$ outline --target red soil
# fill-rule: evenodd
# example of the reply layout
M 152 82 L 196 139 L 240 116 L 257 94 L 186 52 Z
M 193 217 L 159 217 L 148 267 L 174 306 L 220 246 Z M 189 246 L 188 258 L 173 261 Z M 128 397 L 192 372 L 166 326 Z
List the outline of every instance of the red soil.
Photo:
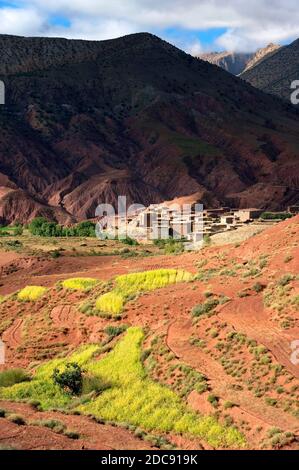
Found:
M 43 260 L 40 267 L 37 260 L 25 265 L 20 261 L 20 269 L 2 277 L 1 293 L 9 293 L 28 284 L 52 286 L 59 280 L 77 276 L 86 276 L 106 280 L 111 279 L 118 274 L 149 269 L 176 267 L 196 273 L 201 264 L 200 272 L 206 274 L 206 279 L 172 286 L 142 295 L 127 304 L 121 323 L 149 327 L 150 334 L 144 347 L 149 347 L 151 338 L 162 334 L 164 343 L 174 356 L 166 365 L 162 355 L 156 357 L 161 372 L 158 378 L 171 385 L 166 373 L 171 363 L 184 363 L 207 376 L 210 391 L 201 395 L 193 390 L 187 398 L 189 406 L 203 413 L 216 412 L 207 401 L 209 392 L 218 396 L 221 419 L 228 415 L 246 435 L 251 448 L 259 448 L 271 427 L 278 427 L 283 431 L 292 431 L 299 438 L 299 420 L 295 410 L 299 403 L 299 367 L 291 363 L 291 342 L 299 337 L 299 325 L 296 307 L 287 303 L 285 314 L 295 322 L 285 330 L 277 320 L 277 313 L 274 307 L 265 307 L 263 301 L 264 292 L 255 293 L 253 287 L 258 281 L 264 288 L 278 281 L 286 272 L 296 276 L 299 270 L 299 215 L 248 240 L 239 247 L 228 246 L 208 248 L 200 252 L 180 255 L 130 259 L 125 260 L 118 257 L 92 257 L 80 258 L 64 257 L 57 260 Z M 4 321 L 11 321 L 3 336 L 7 346 L 7 368 L 19 365 L 26 366 L 33 361 L 42 361 L 55 356 L 58 352 L 69 351 L 81 344 L 105 339 L 104 327 L 115 322 L 98 317 L 89 317 L 79 312 L 79 305 L 89 297 L 86 293 L 68 293 L 51 289 L 47 297 L 34 304 L 20 304 L 12 299 L 0 308 Z M 228 373 L 221 363 L 222 352 L 217 349 L 217 342 L 225 342 L 229 332 L 243 333 L 247 338 L 266 348 L 271 366 L 257 364 L 249 348 L 244 343 L 230 348 L 227 359 L 235 364 L 244 362 L 245 372 L 234 376 Z M 228 297 L 227 302 L 216 309 L 211 316 L 202 317 L 198 322 L 192 321 L 191 312 L 194 306 L 205 302 L 207 290 L 216 298 Z M 288 295 L 298 295 L 297 280 L 289 282 Z M 284 366 L 284 372 L 273 381 L 272 369 L 280 365 Z M 202 348 L 190 342 L 190 338 L 203 338 L 207 344 Z M 272 407 L 266 401 L 267 397 L 275 399 L 278 403 Z M 180 445 L 185 448 L 192 446 L 191 442 L 182 440 Z M 233 402 L 236 406 L 226 410 L 224 402 Z M 258 269 L 258 274 L 247 273 L 253 268 Z M 267 262 L 260 267 L 262 257 L 267 257 Z M 255 390 L 256 386 L 263 389 L 259 395 Z M 102 441 L 102 445 L 109 445 L 106 437 Z M 253 389 L 247 386 L 253 378 Z M 215 335 L 210 334 L 212 330 L 217 331 Z M 246 291 L 246 296 L 239 296 Z
M 0 419 L 0 445 L 10 446 L 17 449 L 32 450 L 52 450 L 56 449 L 69 450 L 139 450 L 152 448 L 149 444 L 137 438 L 125 429 L 112 426 L 99 424 L 91 419 L 82 416 L 68 415 L 57 412 L 39 412 L 25 404 L 0 401 L 0 407 L 6 411 L 22 416 L 26 422 L 26 426 L 19 426 L 10 422 L 8 419 Z M 53 431 L 45 427 L 30 425 L 30 422 L 41 420 L 51 420 L 54 419 L 64 424 L 68 430 L 77 432 L 80 436 L 79 440 L 74 440 Z

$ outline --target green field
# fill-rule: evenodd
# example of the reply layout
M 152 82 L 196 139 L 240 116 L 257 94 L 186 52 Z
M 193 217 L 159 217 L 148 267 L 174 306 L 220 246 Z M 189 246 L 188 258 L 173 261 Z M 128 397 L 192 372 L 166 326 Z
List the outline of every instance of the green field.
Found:
M 225 447 L 236 448 L 245 446 L 245 439 L 236 428 L 223 426 L 213 417 L 209 416 L 203 417 L 191 411 L 180 397 L 168 387 L 160 384 L 148 378 L 141 362 L 142 343 L 144 336 L 142 328 L 136 327 L 129 329 L 124 337 L 118 342 L 113 351 L 101 360 L 93 359 L 94 355 L 100 352 L 100 348 L 95 345 L 87 346 L 67 359 L 57 359 L 49 362 L 39 367 L 32 381 L 0 389 L 0 397 L 12 400 L 39 400 L 42 409 L 74 407 L 83 414 L 92 415 L 107 421 L 113 421 L 117 423 L 126 423 L 140 427 L 146 431 L 157 431 L 169 433 L 183 434 L 203 439 L 214 447 Z M 84 371 L 90 375 L 108 384 L 108 388 L 95 397 L 87 397 L 79 406 L 73 397 L 60 389 L 52 380 L 52 375 L 55 368 L 62 368 L 69 362 L 76 363 L 83 367 Z

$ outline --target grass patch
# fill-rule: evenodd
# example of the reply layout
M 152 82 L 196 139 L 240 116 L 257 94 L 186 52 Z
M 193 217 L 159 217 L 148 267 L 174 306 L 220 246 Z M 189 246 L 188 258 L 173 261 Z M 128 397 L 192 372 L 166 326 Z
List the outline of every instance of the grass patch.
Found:
M 123 309 L 125 303 L 125 299 L 123 295 L 120 293 L 113 291 L 105 294 L 104 294 L 97 299 L 96 304 L 96 308 L 98 311 L 108 315 L 117 315 L 121 313 Z
M 82 290 L 86 291 L 91 289 L 96 286 L 99 282 L 97 279 L 87 278 L 73 278 L 62 281 L 62 284 L 63 288 L 70 290 Z
M 199 304 L 195 306 L 192 310 L 192 316 L 195 317 L 199 317 L 207 314 L 211 314 L 215 308 L 219 305 L 219 303 L 218 299 L 210 299 L 203 304 Z
M 7 419 L 13 423 L 18 425 L 21 426 L 25 425 L 26 423 L 25 419 L 20 415 L 16 414 L 12 414 L 8 416 Z
M 107 334 L 110 340 L 120 335 L 125 332 L 128 328 L 128 326 L 126 325 L 115 326 L 113 325 L 108 325 L 104 330 L 105 334 Z
M 65 424 L 58 420 L 50 419 L 43 419 L 41 420 L 35 420 L 28 423 L 32 426 L 34 426 L 45 427 L 50 429 L 54 432 L 59 434 L 63 434 L 66 429 L 66 428 Z
M 22 369 L 9 369 L 11 370 L 6 370 L 2 372 L 0 372 L 0 387 L 9 387 L 16 384 L 24 382 L 28 382 L 30 380 L 30 376 L 27 373 L 27 372 Z
M 88 369 L 93 375 L 97 375 L 111 382 L 112 386 L 91 402 L 82 405 L 78 408 L 82 413 L 94 415 L 105 420 L 120 422 L 127 422 L 135 426 L 139 426 L 148 431 L 176 432 L 201 437 L 215 447 L 241 447 L 245 445 L 244 437 L 234 428 L 227 428 L 219 424 L 214 417 L 201 417 L 189 410 L 177 395 L 167 387 L 148 379 L 140 359 L 141 355 L 141 346 L 143 339 L 143 331 L 139 328 L 130 328 L 124 338 L 120 341 L 112 352 L 102 360 L 88 365 Z
M 23 289 L 19 291 L 17 295 L 17 299 L 20 301 L 36 301 L 40 299 L 46 292 L 48 290 L 44 287 L 40 286 L 28 286 Z
M 57 385 L 53 382 L 52 377 L 55 369 L 60 369 L 70 362 L 83 366 L 89 361 L 91 360 L 94 354 L 100 351 L 99 345 L 89 345 L 76 352 L 67 358 L 55 359 L 44 364 L 37 368 L 36 372 L 33 378 L 30 382 L 25 382 L 13 385 L 12 387 L 0 388 L 0 397 L 6 399 L 17 401 L 21 400 L 30 401 L 35 400 L 40 402 L 40 410 L 48 410 L 52 408 L 63 408 L 71 404 L 73 397 L 64 391 Z
M 194 277 L 191 274 L 183 270 L 169 269 L 162 269 L 158 270 L 155 270 L 118 276 L 115 281 L 115 286 L 114 290 L 99 297 L 96 302 L 96 309 L 104 314 L 117 315 L 121 314 L 125 304 L 129 299 L 140 293 L 148 291 L 152 291 L 166 286 L 172 284 L 189 281 Z
M 87 374 L 101 379 L 101 383 L 109 383 L 110 387 L 102 392 L 99 396 L 85 396 L 83 401 L 76 404 L 76 410 L 87 415 L 92 415 L 97 418 L 118 423 L 127 423 L 147 431 L 173 432 L 201 438 L 205 440 L 212 446 L 216 448 L 221 447 L 233 448 L 244 447 L 246 443 L 244 438 L 236 428 L 221 425 L 214 416 L 203 417 L 190 410 L 175 392 L 164 386 L 148 378 L 141 361 L 141 347 L 144 336 L 142 328 L 130 328 L 125 336 L 108 355 L 101 360 L 95 361 L 92 356 L 100 349 L 94 345 L 86 347 L 68 358 L 53 360 L 38 368 L 34 379 L 29 383 L 16 385 L 0 390 L 0 397 L 14 400 L 25 399 L 39 399 L 42 409 L 63 408 L 72 405 L 70 394 L 63 393 L 51 380 L 54 369 L 70 362 L 75 362 L 82 366 Z

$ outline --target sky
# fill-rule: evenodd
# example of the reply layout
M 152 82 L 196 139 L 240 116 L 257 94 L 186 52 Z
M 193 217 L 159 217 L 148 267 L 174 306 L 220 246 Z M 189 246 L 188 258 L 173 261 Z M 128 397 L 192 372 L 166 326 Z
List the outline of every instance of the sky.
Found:
M 0 0 L 0 34 L 11 34 L 27 36 L 43 36 L 101 40 L 110 39 L 137 32 L 151 32 L 192 54 L 198 54 L 204 52 L 228 50 L 246 52 L 251 52 L 272 42 L 279 44 L 287 44 L 299 37 L 299 7 L 298 0 L 42 0 Z

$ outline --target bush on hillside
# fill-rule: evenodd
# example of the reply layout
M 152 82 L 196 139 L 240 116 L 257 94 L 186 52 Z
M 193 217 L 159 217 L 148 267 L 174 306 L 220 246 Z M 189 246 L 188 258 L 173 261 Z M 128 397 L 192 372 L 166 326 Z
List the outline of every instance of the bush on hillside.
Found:
M 11 369 L 0 372 L 0 387 L 9 387 L 19 383 L 25 382 L 30 380 L 30 376 L 27 373 L 27 372 L 22 369 L 17 368 L 15 369 Z
M 81 367 L 76 363 L 67 363 L 65 367 L 64 371 L 60 372 L 56 367 L 53 372 L 52 378 L 55 384 L 59 386 L 63 390 L 73 395 L 78 395 L 81 393 L 83 384 L 83 377 Z

